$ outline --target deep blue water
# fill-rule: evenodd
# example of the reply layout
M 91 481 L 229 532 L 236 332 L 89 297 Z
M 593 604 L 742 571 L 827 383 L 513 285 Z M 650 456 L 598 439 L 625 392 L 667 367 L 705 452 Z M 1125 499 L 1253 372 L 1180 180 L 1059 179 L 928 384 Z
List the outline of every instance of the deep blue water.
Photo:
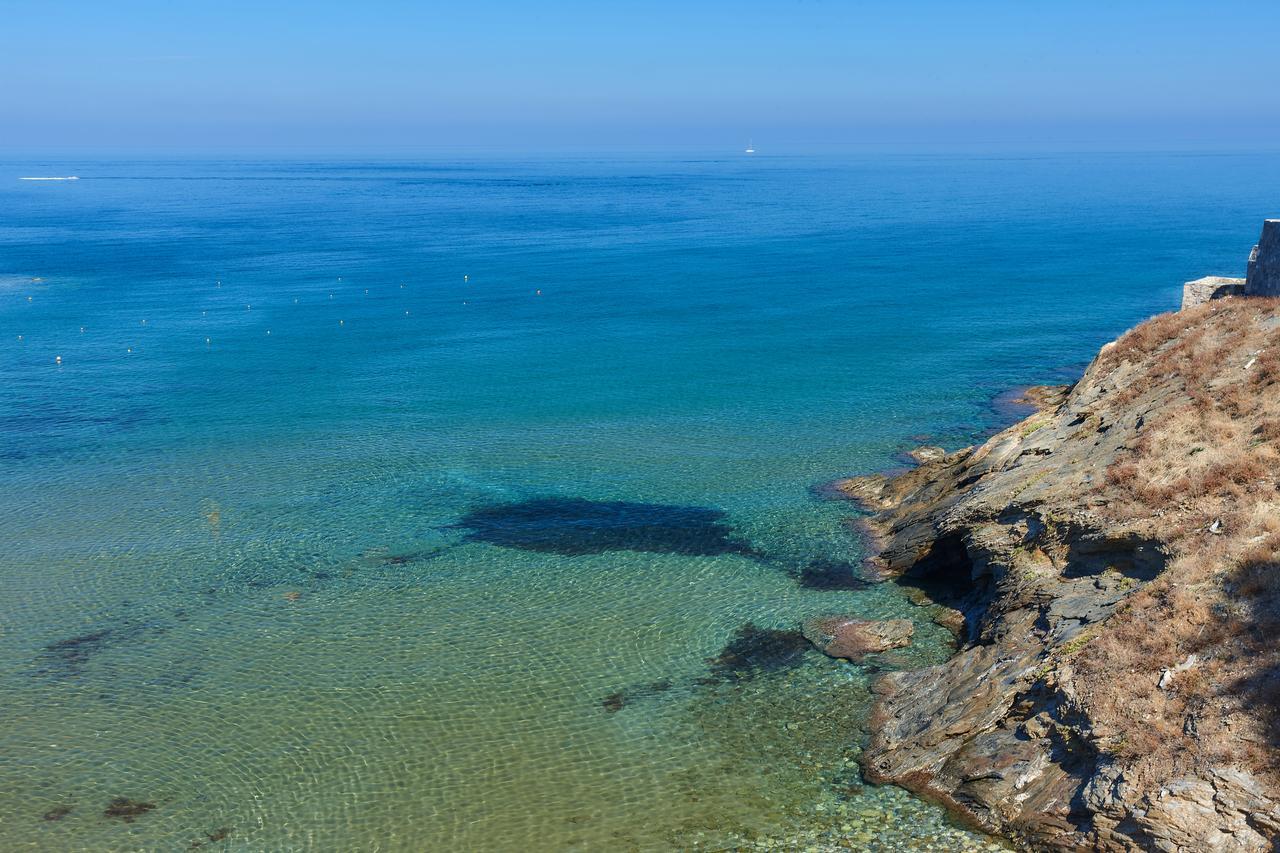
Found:
M 817 500 L 810 487 L 836 476 L 884 468 L 913 443 L 967 444 L 998 424 L 991 398 L 1014 385 L 1070 380 L 1105 341 L 1152 313 L 1176 306 L 1182 281 L 1206 274 L 1240 274 L 1262 218 L 1278 213 L 1280 157 L 1272 154 L 1043 154 L 1027 155 L 436 160 L 419 162 L 0 162 L 0 541 L 0 847 L 172 849 L 195 841 L 237 849 L 723 849 L 747 838 L 788 838 L 817 826 L 866 846 L 940 847 L 979 844 L 900 791 L 853 788 L 869 670 L 802 652 L 734 670 L 715 662 L 746 624 L 783 631 L 818 611 L 912 616 L 920 632 L 906 665 L 944 657 L 946 637 L 894 589 L 830 589 L 812 581 L 816 566 L 845 577 L 861 555 L 845 524 L 850 508 Z M 116 796 L 154 805 L 129 821 L 103 813 Z M 78 182 L 20 182 L 19 176 L 69 174 Z

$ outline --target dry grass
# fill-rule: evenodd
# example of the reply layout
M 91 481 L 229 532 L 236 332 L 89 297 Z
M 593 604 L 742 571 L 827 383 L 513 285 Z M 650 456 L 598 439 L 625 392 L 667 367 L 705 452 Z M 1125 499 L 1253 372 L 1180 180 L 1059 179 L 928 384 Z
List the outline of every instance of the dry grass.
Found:
M 1095 640 L 1074 658 L 1077 685 L 1082 685 L 1102 745 L 1131 764 L 1135 779 L 1168 779 L 1205 762 L 1239 764 L 1280 786 L 1280 599 L 1280 344 L 1280 300 L 1236 300 L 1217 301 L 1186 312 L 1158 316 L 1130 331 L 1100 357 L 1098 368 L 1118 386 L 1100 414 L 1117 421 L 1135 412 L 1157 412 L 1107 470 L 1097 490 L 1112 525 L 1150 531 L 1170 545 L 1175 556 L 1161 577 L 1130 597 Z M 1167 690 L 1157 687 L 1161 670 L 1184 663 L 1193 654 L 1199 662 L 1177 675 Z

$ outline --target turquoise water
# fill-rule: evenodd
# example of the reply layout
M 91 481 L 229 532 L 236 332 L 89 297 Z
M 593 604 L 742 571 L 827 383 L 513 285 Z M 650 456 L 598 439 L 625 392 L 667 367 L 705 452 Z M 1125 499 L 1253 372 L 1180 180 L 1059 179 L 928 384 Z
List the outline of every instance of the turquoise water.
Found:
M 820 500 L 811 487 L 840 475 L 884 468 L 913 443 L 967 444 L 1000 422 L 990 399 L 1013 385 L 1067 379 L 1108 339 L 1149 313 L 1175 306 L 1183 279 L 1240 272 L 1262 217 L 1276 214 L 1280 158 L 1264 154 L 968 154 L 926 156 L 429 160 L 421 162 L 0 162 L 0 535 L 0 846 L 5 849 L 466 850 L 730 849 L 758 844 L 961 850 L 988 844 L 901 791 L 860 786 L 856 766 L 873 667 L 832 662 L 793 642 L 798 620 L 825 611 L 908 617 L 918 622 L 915 647 L 876 666 L 910 666 L 946 657 L 946 637 L 894 587 L 859 588 L 849 506 Z M 39 175 L 80 174 L 78 182 L 18 182 Z

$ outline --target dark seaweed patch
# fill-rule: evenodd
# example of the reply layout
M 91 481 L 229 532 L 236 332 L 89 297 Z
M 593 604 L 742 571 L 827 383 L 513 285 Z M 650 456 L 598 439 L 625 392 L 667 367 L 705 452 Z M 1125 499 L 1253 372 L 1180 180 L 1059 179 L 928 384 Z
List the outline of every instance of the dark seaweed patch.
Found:
M 714 679 L 706 681 L 752 678 L 761 673 L 781 670 L 797 666 L 811 647 L 800 631 L 763 628 L 749 622 L 739 628 L 733 637 L 716 657 L 708 659 Z
M 381 561 L 385 566 L 402 566 L 429 561 L 439 556 L 447 550 L 442 548 L 430 551 L 396 554 L 385 556 Z
M 113 633 L 111 629 L 103 629 L 46 645 L 42 651 L 40 673 L 68 676 L 79 675 L 90 658 L 108 646 Z
M 609 713 L 616 713 L 624 707 L 634 701 L 649 698 L 655 695 L 670 690 L 674 683 L 666 678 L 649 684 L 634 686 L 623 691 L 618 691 L 610 694 L 601 700 L 602 707 Z
M 142 622 L 123 619 L 112 627 L 102 629 L 53 643 L 44 647 L 37 657 L 37 674 L 61 678 L 69 678 L 81 675 L 89 661 L 101 652 L 118 645 L 164 634 L 169 630 L 168 626 L 155 621 Z
M 145 682 L 148 686 L 163 690 L 177 690 L 190 687 L 203 675 L 203 671 L 198 667 L 198 662 L 190 658 L 171 662 L 160 672 Z
M 431 561 L 448 552 L 452 546 L 446 546 L 427 550 L 391 552 L 387 549 L 381 548 L 370 549 L 364 553 L 363 558 L 373 565 L 389 567 L 401 567 Z
M 131 799 L 124 797 L 117 797 L 110 802 L 103 813 L 105 817 L 119 819 L 127 823 L 131 823 L 138 817 L 156 808 L 155 804 Z
M 857 566 L 844 561 L 824 559 L 817 559 L 811 561 L 800 570 L 798 578 L 800 585 L 806 588 L 820 590 L 860 590 L 868 588 L 872 585 L 860 576 Z
M 64 818 L 73 811 L 73 807 L 69 805 L 60 805 L 51 809 L 43 814 L 43 820 L 48 821 L 58 821 Z
M 211 833 L 206 833 L 206 840 L 199 840 L 191 842 L 189 849 L 197 849 L 210 842 L 214 843 L 225 840 L 229 835 L 231 831 L 231 827 L 223 827 Z
M 750 554 L 749 546 L 733 538 L 732 529 L 724 522 L 725 512 L 712 508 L 614 501 L 604 502 L 573 498 L 542 498 L 479 508 L 466 513 L 454 527 L 466 530 L 466 540 L 531 551 L 576 556 L 623 550 L 701 556 L 729 554 Z

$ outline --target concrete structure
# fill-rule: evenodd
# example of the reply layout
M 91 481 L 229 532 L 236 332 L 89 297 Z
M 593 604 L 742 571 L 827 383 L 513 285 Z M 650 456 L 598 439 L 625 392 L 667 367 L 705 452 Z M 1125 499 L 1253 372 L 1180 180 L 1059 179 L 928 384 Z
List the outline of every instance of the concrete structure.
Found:
M 1245 294 L 1252 296 L 1280 296 L 1280 219 L 1269 219 L 1264 221 L 1262 232 L 1258 243 L 1253 249 L 1249 258 Z
M 1247 279 L 1216 276 L 1208 276 L 1196 280 L 1184 283 L 1181 308 L 1186 309 L 1212 300 L 1229 296 L 1244 295 Z
M 1280 219 L 1266 219 L 1258 242 L 1253 248 L 1248 260 L 1247 277 L 1243 279 L 1214 276 L 1206 277 L 1185 283 L 1183 289 L 1182 310 L 1211 300 L 1231 296 L 1280 296 Z

